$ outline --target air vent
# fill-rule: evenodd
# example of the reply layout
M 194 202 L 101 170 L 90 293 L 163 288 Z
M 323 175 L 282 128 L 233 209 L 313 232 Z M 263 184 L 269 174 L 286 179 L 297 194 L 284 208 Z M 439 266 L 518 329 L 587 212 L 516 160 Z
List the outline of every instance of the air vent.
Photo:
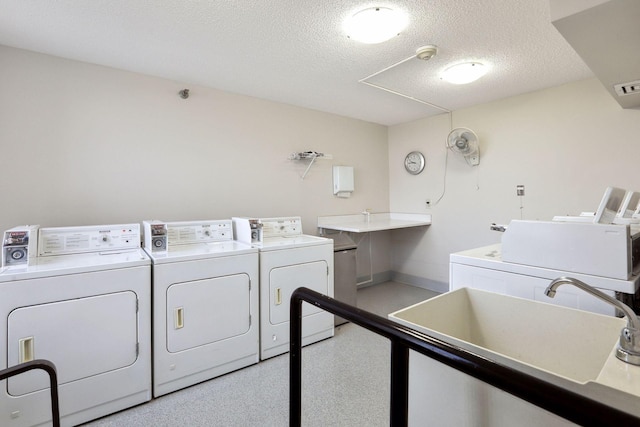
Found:
M 640 105 L 640 56 L 638 54 L 638 42 L 640 38 L 640 26 L 637 21 L 640 14 L 640 0 L 550 0 L 552 23 L 569 43 L 621 107 L 638 109 Z
M 618 96 L 623 96 L 640 93 L 640 79 L 632 82 L 627 83 L 623 83 L 614 85 L 614 90 Z

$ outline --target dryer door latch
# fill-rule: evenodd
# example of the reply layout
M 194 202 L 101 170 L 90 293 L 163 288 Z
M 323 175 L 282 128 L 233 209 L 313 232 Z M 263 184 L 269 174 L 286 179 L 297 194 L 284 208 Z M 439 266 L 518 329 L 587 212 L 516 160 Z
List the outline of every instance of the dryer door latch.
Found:
M 35 359 L 34 354 L 34 336 L 25 338 L 19 339 L 19 363 L 23 363 L 31 361 Z
M 184 309 L 183 307 L 179 307 L 175 309 L 174 310 L 174 328 L 176 329 L 180 329 L 184 327 Z

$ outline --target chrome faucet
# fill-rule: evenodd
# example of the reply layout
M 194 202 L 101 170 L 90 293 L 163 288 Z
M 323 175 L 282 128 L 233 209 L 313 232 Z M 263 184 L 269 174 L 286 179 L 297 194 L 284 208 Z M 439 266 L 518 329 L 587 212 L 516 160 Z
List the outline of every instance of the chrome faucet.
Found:
M 565 284 L 570 284 L 614 306 L 624 313 L 627 319 L 627 326 L 622 329 L 618 346 L 616 350 L 616 357 L 624 362 L 636 365 L 640 365 L 640 321 L 636 315 L 630 307 L 577 279 L 568 277 L 560 277 L 551 282 L 544 292 L 548 297 L 553 298 L 558 287 Z

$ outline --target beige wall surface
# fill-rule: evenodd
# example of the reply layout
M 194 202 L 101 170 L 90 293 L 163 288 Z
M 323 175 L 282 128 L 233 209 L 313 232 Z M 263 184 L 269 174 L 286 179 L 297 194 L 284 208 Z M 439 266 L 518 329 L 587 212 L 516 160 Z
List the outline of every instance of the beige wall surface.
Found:
M 358 213 L 366 208 L 379 212 L 388 210 L 389 198 L 387 127 L 320 112 L 228 93 L 216 90 L 0 46 L 0 153 L 4 183 L 0 190 L 0 229 L 26 224 L 61 226 L 139 222 L 146 219 L 176 220 L 223 219 L 233 216 L 302 216 L 304 232 L 315 235 L 317 216 Z M 332 195 L 332 165 L 350 165 L 355 169 L 355 191 L 350 199 L 340 199 Z M 332 155 L 333 159 L 317 160 L 302 180 L 308 161 L 288 161 L 290 153 L 310 150 Z M 190 97 L 184 101 L 177 93 L 185 87 L 190 88 Z M 378 267 L 383 271 L 389 270 L 386 262 Z
M 491 222 L 508 224 L 511 219 L 549 219 L 556 214 L 572 214 L 595 209 L 607 185 L 640 190 L 636 173 L 640 150 L 640 110 L 622 110 L 596 80 L 587 80 L 469 108 L 388 128 L 339 116 L 172 81 L 0 46 L 0 156 L 4 181 L 0 196 L 0 230 L 23 224 L 55 226 L 140 222 L 145 219 L 181 220 L 222 219 L 234 216 L 302 216 L 305 233 L 316 234 L 316 216 L 358 213 L 367 208 L 374 212 L 432 213 L 433 226 L 374 235 L 373 273 L 392 271 L 407 280 L 447 283 L 449 253 L 499 242 L 501 235 L 488 229 Z M 481 165 L 472 169 L 458 156 L 447 152 L 444 141 L 451 127 L 470 127 L 480 136 Z M 356 192 L 347 200 L 332 196 L 332 165 L 354 166 Z M 418 149 L 427 155 L 426 171 L 417 176 L 409 176 L 402 167 L 405 154 Z M 333 155 L 333 160 L 318 160 L 301 180 L 308 162 L 287 160 L 290 152 L 313 150 Z M 368 254 L 360 253 L 358 276 L 369 275 Z M 189 86 L 192 96 L 183 101 L 177 91 Z M 515 196 L 518 183 L 526 186 L 525 197 Z
M 554 215 L 578 214 L 583 211 L 595 211 L 607 185 L 640 191 L 639 165 L 640 159 L 640 110 L 622 109 L 597 80 L 591 79 L 456 111 L 451 116 L 446 114 L 388 128 L 389 129 L 390 211 L 432 213 L 433 223 L 426 232 L 402 231 L 392 237 L 393 250 L 392 270 L 410 276 L 448 284 L 450 253 L 500 242 L 501 234 L 488 229 L 491 223 L 508 224 L 512 219 L 551 220 Z M 480 138 L 481 161 L 478 167 L 469 167 L 461 156 L 446 151 L 445 140 L 452 126 L 471 128 Z M 427 157 L 426 170 L 421 175 L 411 176 L 403 170 L 403 157 L 411 150 L 421 150 Z M 525 185 L 525 197 L 516 196 L 516 187 L 520 184 Z M 426 208 L 426 199 L 432 200 L 432 208 Z

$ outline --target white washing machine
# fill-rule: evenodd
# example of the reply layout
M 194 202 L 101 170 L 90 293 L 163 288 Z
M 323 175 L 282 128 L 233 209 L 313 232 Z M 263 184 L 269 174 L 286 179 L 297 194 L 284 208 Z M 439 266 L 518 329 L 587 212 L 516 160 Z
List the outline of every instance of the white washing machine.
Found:
M 0 369 L 35 359 L 48 359 L 56 365 L 58 373 L 61 423 L 66 426 L 76 425 L 151 400 L 151 261 L 140 247 L 140 224 L 100 226 L 40 228 L 37 241 L 38 256 L 22 263 L 15 259 L 0 269 L 0 338 L 2 353 Z M 50 395 L 47 376 L 43 372 L 33 371 L 10 379 L 0 388 L 0 426 L 33 426 L 51 422 Z
M 233 240 L 232 220 L 187 222 L 144 222 L 145 236 L 145 247 L 153 263 L 153 395 L 159 396 L 259 362 L 258 285 L 258 249 Z
M 251 244 L 260 249 L 260 359 L 263 360 L 289 351 L 289 303 L 291 295 L 296 288 L 304 286 L 331 297 L 334 297 L 333 254 L 333 241 L 330 239 L 302 234 L 301 217 L 266 218 L 256 219 L 234 217 L 234 231 L 238 240 Z M 304 302 L 303 312 L 302 344 L 306 345 L 334 336 L 334 315 Z
M 616 315 L 616 308 L 611 305 L 576 287 L 570 286 L 563 287 L 557 294 L 555 298 L 550 298 L 545 294 L 545 290 L 554 279 L 564 276 L 573 277 L 595 287 L 612 298 L 621 297 L 626 294 L 630 297 L 638 290 L 638 276 L 633 277 L 629 280 L 624 280 L 567 271 L 532 266 L 502 261 L 502 244 L 495 244 L 489 246 L 477 248 L 450 254 L 450 290 L 467 287 L 544 302 L 545 303 L 579 309 L 612 316 Z

